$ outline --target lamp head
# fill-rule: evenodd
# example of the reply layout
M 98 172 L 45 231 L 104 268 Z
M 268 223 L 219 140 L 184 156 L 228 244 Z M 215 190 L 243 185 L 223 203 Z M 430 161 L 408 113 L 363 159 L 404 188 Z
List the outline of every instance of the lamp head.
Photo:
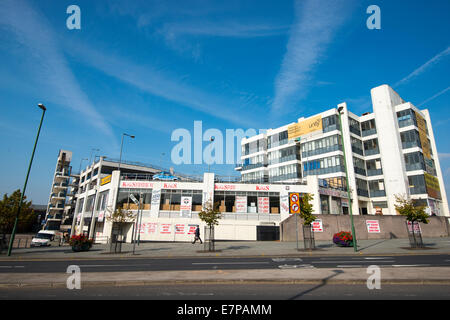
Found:
M 39 103 L 38 106 L 40 108 L 45 111 L 46 111 L 46 107 L 41 103 Z

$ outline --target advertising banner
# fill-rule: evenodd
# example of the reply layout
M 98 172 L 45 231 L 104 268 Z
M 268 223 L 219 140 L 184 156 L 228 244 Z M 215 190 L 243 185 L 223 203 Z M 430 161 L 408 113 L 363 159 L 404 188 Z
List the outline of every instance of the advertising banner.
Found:
M 258 213 L 267 213 L 267 215 L 270 211 L 269 197 L 258 197 Z
M 180 217 L 189 218 L 191 217 L 192 207 L 192 197 L 190 196 L 183 196 L 181 197 L 180 210 Z
M 160 206 L 161 190 L 155 190 L 152 192 L 151 205 L 153 207 L 158 207 Z
M 160 234 L 171 234 L 172 232 L 172 224 L 160 224 L 160 227 L 159 228 Z
M 415 112 L 417 125 L 419 130 L 419 136 L 422 148 L 423 154 L 425 159 L 431 159 L 431 149 L 430 144 L 428 140 L 427 135 L 426 123 L 423 117 L 417 112 Z
M 322 119 L 321 115 L 317 115 L 319 116 L 316 116 L 298 123 L 288 126 L 288 138 L 289 140 L 317 131 L 321 131 L 323 130 L 322 125 Z
M 381 232 L 379 222 L 378 220 L 366 220 L 366 224 L 368 233 L 379 233 Z
M 107 184 L 111 182 L 112 175 L 109 175 L 101 179 L 100 185 L 102 186 Z
M 236 196 L 235 200 L 236 212 L 239 213 L 247 213 L 247 196 Z
M 323 226 L 322 221 L 321 219 L 317 219 L 312 222 L 312 228 L 313 232 L 323 232 Z
M 428 195 L 433 198 L 436 199 L 441 199 L 440 189 L 439 182 L 437 178 L 427 173 L 424 173 L 425 182 Z
M 183 234 L 184 236 L 186 229 L 186 225 L 184 224 L 176 224 L 175 227 L 175 234 Z

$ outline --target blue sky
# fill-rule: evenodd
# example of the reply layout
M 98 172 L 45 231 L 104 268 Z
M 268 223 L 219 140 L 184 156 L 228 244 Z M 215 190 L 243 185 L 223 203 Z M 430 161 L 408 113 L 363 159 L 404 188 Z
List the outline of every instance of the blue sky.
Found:
M 0 5 L 0 96 L 1 106 L 0 127 L 2 156 L 0 160 L 0 193 L 5 194 L 22 187 L 41 113 L 36 104 L 42 102 L 48 107 L 26 195 L 39 205 L 47 202 L 58 149 L 74 151 L 73 166 L 77 172 L 81 158 L 89 158 L 93 148 L 100 149 L 97 154 L 118 158 L 122 131 L 137 135 L 135 140 L 126 140 L 123 159 L 171 167 L 170 153 L 176 142 L 171 142 L 171 134 L 177 127 L 193 131 L 194 120 L 202 121 L 204 131 L 214 127 L 225 133 L 225 129 L 274 128 L 333 107 L 344 101 L 355 114 L 371 111 L 370 88 L 389 83 L 406 101 L 430 110 L 446 186 L 450 190 L 450 144 L 448 137 L 450 93 L 449 86 L 450 56 L 450 2 L 441 0 L 417 1 L 331 1 L 321 0 L 285 1 L 127 1 L 1 0 Z M 81 10 L 81 31 L 66 28 L 67 6 L 77 4 Z M 381 8 L 381 30 L 368 30 L 366 8 L 374 3 Z M 174 166 L 181 172 L 198 174 L 206 170 L 207 164 Z M 216 164 L 211 169 L 222 175 L 235 174 L 232 165 Z

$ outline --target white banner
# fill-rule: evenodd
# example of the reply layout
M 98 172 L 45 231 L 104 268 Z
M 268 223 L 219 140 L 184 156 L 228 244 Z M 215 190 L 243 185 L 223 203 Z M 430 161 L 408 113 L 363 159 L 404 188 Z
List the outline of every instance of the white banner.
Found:
M 323 232 L 323 226 L 322 221 L 321 219 L 317 219 L 312 222 L 312 228 L 313 232 Z
M 258 197 L 258 213 L 268 214 L 270 212 L 269 197 Z
M 189 218 L 191 217 L 192 207 L 192 197 L 190 196 L 183 196 L 181 197 L 180 212 L 180 217 Z
M 366 220 L 366 224 L 368 233 L 379 233 L 381 232 L 379 222 L 378 220 Z
M 247 196 L 236 196 L 235 198 L 235 202 L 236 212 L 239 213 L 247 213 Z

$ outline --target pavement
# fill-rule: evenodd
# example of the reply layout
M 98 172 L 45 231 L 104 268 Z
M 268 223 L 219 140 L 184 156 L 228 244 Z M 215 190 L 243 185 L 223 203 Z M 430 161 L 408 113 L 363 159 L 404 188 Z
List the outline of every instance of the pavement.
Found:
M 121 259 L 126 260 L 144 258 L 172 258 L 175 264 L 177 258 L 190 257 L 200 258 L 205 257 L 291 257 L 314 256 L 352 256 L 407 255 L 450 254 L 450 238 L 424 238 L 425 249 L 410 249 L 408 239 L 362 240 L 358 241 L 358 251 L 355 253 L 353 248 L 343 248 L 326 241 L 316 241 L 316 250 L 310 251 L 302 249 L 303 243 L 299 242 L 299 251 L 295 242 L 217 241 L 215 252 L 207 252 L 202 244 L 163 242 L 150 242 L 137 244 L 133 255 L 133 244 L 123 244 L 122 253 L 110 254 L 108 245 L 96 245 L 88 252 L 72 252 L 69 246 L 42 248 L 15 249 L 9 258 L 3 252 L 0 256 L 0 261 L 40 261 L 65 260 L 69 266 L 71 260 Z M 315 268 L 296 266 L 291 268 L 265 270 L 261 269 L 232 270 L 228 269 L 202 270 L 148 271 L 124 272 L 82 272 L 81 276 L 82 286 L 121 286 L 157 284 L 174 284 L 187 283 L 191 284 L 224 283 L 276 283 L 359 284 L 366 283 L 369 275 L 367 268 Z M 431 284 L 450 285 L 450 267 L 404 267 L 400 268 L 390 267 L 381 267 L 382 282 L 392 284 Z M 7 288 L 38 287 L 65 287 L 70 273 L 4 273 L 0 271 L 0 287 Z

